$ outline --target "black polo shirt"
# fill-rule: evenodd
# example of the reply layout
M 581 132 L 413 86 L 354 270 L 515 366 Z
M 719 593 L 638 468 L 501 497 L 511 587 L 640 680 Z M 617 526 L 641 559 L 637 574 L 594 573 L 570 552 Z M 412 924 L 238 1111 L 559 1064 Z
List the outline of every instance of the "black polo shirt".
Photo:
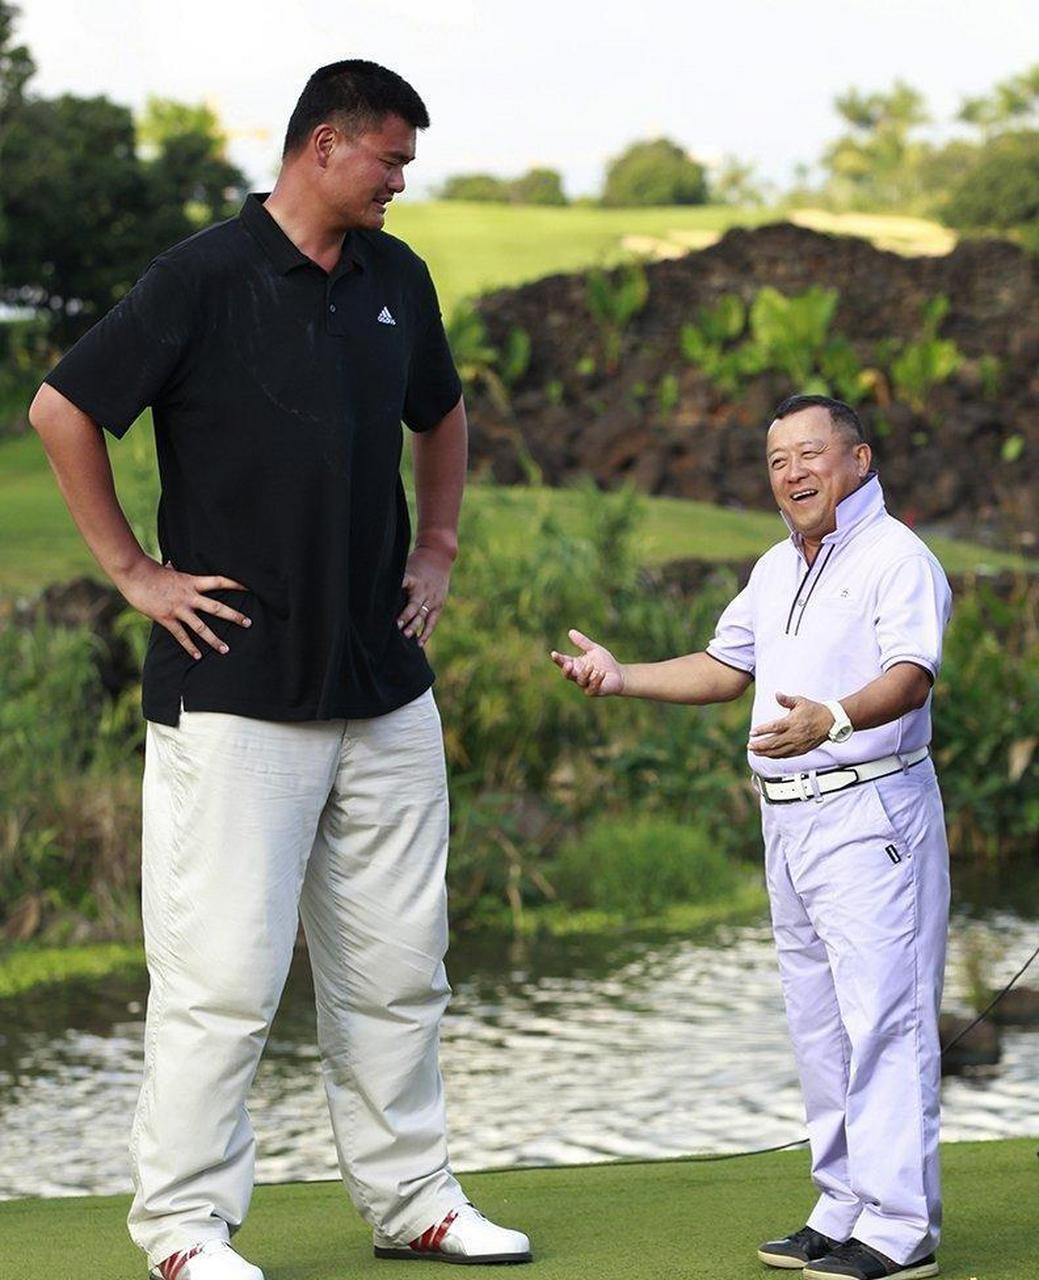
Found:
M 405 600 L 401 584 L 410 538 L 409 516 L 399 473 L 403 422 L 415 432 L 432 428 L 455 406 L 462 391 L 445 336 L 433 285 L 425 265 L 405 244 L 382 232 L 354 231 L 347 235 L 337 267 L 329 274 L 300 252 L 253 194 L 236 218 L 209 228 L 158 256 L 127 296 L 69 351 L 46 380 L 114 436 L 122 436 L 146 406 L 152 406 L 161 484 L 158 529 L 162 557 L 184 573 L 229 575 L 250 589 L 210 593 L 251 617 L 251 629 L 205 615 L 210 627 L 231 646 L 225 656 L 201 642 L 202 659 L 194 660 L 162 625 L 154 624 L 144 664 L 142 709 L 148 719 L 175 726 L 180 707 L 291 721 L 376 716 L 403 706 L 430 686 L 433 674 L 416 640 L 404 638 L 394 621 Z

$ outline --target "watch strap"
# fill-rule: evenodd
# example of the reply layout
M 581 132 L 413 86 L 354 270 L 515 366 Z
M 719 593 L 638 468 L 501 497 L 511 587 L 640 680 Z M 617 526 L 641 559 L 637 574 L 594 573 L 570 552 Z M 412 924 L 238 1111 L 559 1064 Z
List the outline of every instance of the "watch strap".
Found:
M 829 741 L 838 742 L 846 740 L 854 729 L 845 710 L 840 702 L 836 700 L 827 700 L 823 702 L 834 718 L 834 723 L 827 735 Z

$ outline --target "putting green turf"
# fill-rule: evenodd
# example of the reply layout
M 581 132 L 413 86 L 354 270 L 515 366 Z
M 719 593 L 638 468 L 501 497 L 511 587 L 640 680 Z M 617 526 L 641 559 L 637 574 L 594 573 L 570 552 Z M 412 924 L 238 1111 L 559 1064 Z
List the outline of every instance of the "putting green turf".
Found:
M 806 1153 L 797 1151 L 733 1161 L 634 1163 L 483 1173 L 465 1176 L 466 1190 L 492 1218 L 530 1231 L 536 1257 L 531 1271 L 507 1276 L 530 1275 L 531 1280 L 630 1280 L 691 1277 L 732 1280 L 783 1274 L 762 1268 L 753 1253 L 757 1241 L 801 1225 L 812 1202 Z M 952 1280 L 1029 1280 L 1039 1272 L 1035 1235 L 1035 1206 L 1039 1197 L 1038 1140 L 950 1144 L 942 1148 L 947 1222 L 940 1257 L 942 1274 Z M 268 1280 L 335 1280 L 366 1275 L 391 1280 L 404 1264 L 373 1261 L 368 1230 L 346 1203 L 338 1183 L 325 1182 L 258 1187 L 248 1221 L 236 1242 L 244 1254 L 264 1268 Z M 142 1280 L 144 1263 L 124 1234 L 127 1197 L 110 1197 L 0 1202 L 0 1274 L 7 1280 Z

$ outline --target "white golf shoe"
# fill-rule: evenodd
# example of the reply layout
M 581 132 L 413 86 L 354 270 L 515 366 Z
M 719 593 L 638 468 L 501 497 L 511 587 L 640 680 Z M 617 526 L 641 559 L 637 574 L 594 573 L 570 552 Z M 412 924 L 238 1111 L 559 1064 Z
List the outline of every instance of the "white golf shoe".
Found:
M 529 1238 L 521 1232 L 501 1227 L 490 1221 L 471 1204 L 464 1204 L 450 1212 L 438 1223 L 407 1244 L 396 1243 L 376 1232 L 374 1238 L 374 1254 L 378 1258 L 458 1264 L 513 1264 L 530 1262 L 532 1257 Z
M 149 1271 L 150 1280 L 264 1280 L 263 1272 L 236 1253 L 226 1241 L 213 1240 L 195 1246 L 191 1249 L 171 1255 Z

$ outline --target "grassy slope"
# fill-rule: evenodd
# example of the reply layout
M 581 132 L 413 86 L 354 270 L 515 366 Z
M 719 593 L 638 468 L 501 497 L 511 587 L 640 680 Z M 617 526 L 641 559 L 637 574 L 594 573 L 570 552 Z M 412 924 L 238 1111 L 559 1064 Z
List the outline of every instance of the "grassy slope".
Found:
M 460 298 L 488 289 L 527 281 L 552 272 L 578 270 L 598 262 L 614 262 L 631 254 L 633 242 L 671 251 L 700 243 L 734 225 L 752 225 L 782 217 L 777 211 L 720 207 L 631 209 L 567 208 L 520 208 L 462 203 L 403 203 L 392 209 L 387 228 L 413 245 L 429 262 L 447 313 Z M 0 444 L 0 591 L 32 591 L 47 582 L 97 570 L 77 537 L 34 436 Z M 652 503 L 647 535 L 647 557 L 653 562 L 684 555 L 738 560 L 756 555 L 783 533 L 777 521 L 766 514 L 719 511 L 707 505 L 660 500 Z M 917 220 L 872 217 L 863 223 L 806 210 L 802 216 L 814 225 L 920 246 L 929 237 L 937 245 L 943 229 Z M 939 553 L 950 570 L 961 570 L 980 563 L 996 566 L 1012 562 L 1010 557 L 947 548 Z M 513 525 L 494 514 L 505 507 L 494 490 L 474 490 L 470 502 L 490 508 L 494 535 L 508 537 Z M 130 490 L 128 457 L 141 426 L 112 451 L 121 493 Z M 561 495 L 556 500 L 566 509 L 569 500 Z M 523 505 L 527 496 L 509 500 Z
M 49 582 L 84 574 L 101 575 L 66 511 L 36 436 L 32 435 L 0 443 L 0 593 L 30 593 Z M 785 533 L 779 517 L 767 513 L 726 510 L 702 503 L 661 498 L 647 500 L 647 519 L 644 528 L 645 559 L 651 564 L 686 556 L 721 561 L 754 558 Z M 534 512 L 552 509 L 566 528 L 581 527 L 583 502 L 578 494 L 556 490 L 534 490 L 471 484 L 466 502 L 484 515 L 487 535 L 504 544 L 518 543 Z M 949 572 L 962 572 L 977 568 L 1024 567 L 1027 563 L 1020 557 L 936 538 L 930 543 Z M 134 478 L 140 468 L 140 453 L 131 457 L 132 437 L 146 438 L 148 434 L 142 420 L 124 441 L 110 443 L 118 487 L 133 508 L 139 506 Z
M 597 264 L 611 264 L 631 255 L 634 247 L 625 248 L 625 240 L 668 242 L 676 249 L 706 243 L 729 227 L 774 221 L 782 216 L 773 211 L 722 207 L 633 209 L 563 208 L 522 208 L 461 202 L 410 203 L 406 200 L 391 209 L 385 229 L 408 242 L 429 264 L 446 315 L 460 298 L 508 285 L 513 285 L 552 273 L 573 271 Z
M 766 1274 L 753 1253 L 758 1241 L 801 1225 L 812 1202 L 805 1153 L 799 1151 L 719 1163 L 636 1163 L 487 1173 L 465 1177 L 466 1189 L 489 1216 L 529 1231 L 536 1256 L 531 1276 L 541 1280 L 657 1280 L 661 1276 L 739 1280 Z M 940 1262 L 946 1280 L 1025 1280 L 1036 1268 L 1031 1208 L 1039 1192 L 1035 1139 L 946 1145 L 943 1156 L 947 1224 Z M 400 1274 L 400 1264 L 373 1260 L 368 1230 L 346 1204 L 339 1184 L 327 1182 L 258 1187 L 248 1223 L 236 1241 L 244 1254 L 262 1266 L 269 1280 L 322 1280 Z M 22 1280 L 71 1280 L 74 1275 L 129 1280 L 144 1275 L 141 1258 L 125 1236 L 126 1197 L 12 1201 L 0 1205 L 0 1231 L 7 1274 Z
M 406 199 L 391 209 L 385 229 L 408 242 L 429 263 L 446 314 L 460 298 L 507 285 L 513 285 L 555 272 L 579 270 L 594 264 L 612 264 L 628 256 L 671 256 L 684 250 L 705 247 L 730 227 L 778 221 L 789 215 L 774 209 L 743 209 L 720 206 L 635 209 L 604 209 L 580 206 L 561 208 L 524 208 L 461 202 L 409 203 Z M 792 220 L 819 230 L 867 237 L 879 246 L 907 253 L 945 253 L 953 247 L 955 236 L 935 222 L 881 215 L 832 215 L 815 209 L 791 213 Z

